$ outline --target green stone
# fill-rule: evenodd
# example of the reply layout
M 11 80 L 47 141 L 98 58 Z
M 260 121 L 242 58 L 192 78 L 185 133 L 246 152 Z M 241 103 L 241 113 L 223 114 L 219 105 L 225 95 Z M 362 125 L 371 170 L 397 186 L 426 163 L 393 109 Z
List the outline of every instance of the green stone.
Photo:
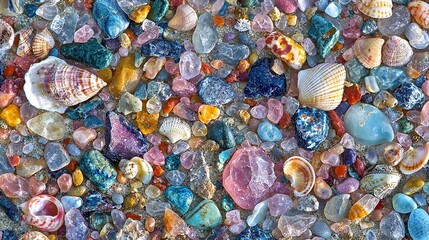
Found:
M 79 167 L 86 178 L 87 177 L 99 190 L 107 190 L 112 186 L 116 179 L 117 173 L 114 167 L 107 158 L 104 157 L 99 151 L 95 150 L 88 150 L 82 157 L 79 163 Z
M 403 118 L 398 121 L 399 129 L 400 132 L 407 134 L 411 132 L 413 130 L 414 126 L 411 122 L 404 118 Z
M 94 38 L 93 38 L 84 43 L 75 43 L 65 44 L 61 46 L 60 51 L 63 56 L 68 59 L 71 59 L 97 69 L 104 69 L 108 67 L 111 61 L 113 55 L 108 49 L 103 46 Z
M 198 204 L 195 208 L 188 212 L 185 216 L 186 223 L 191 226 L 201 230 L 206 230 L 214 228 L 222 224 L 222 216 L 218 208 L 215 203 L 211 200 L 204 200 Z
M 222 208 L 226 211 L 230 211 L 234 209 L 234 202 L 232 198 L 231 199 L 230 195 L 225 195 L 222 199 Z
M 169 1 L 167 0 L 155 0 L 151 6 L 151 8 L 147 18 L 155 22 L 158 22 L 164 17 L 168 10 L 169 6 Z
M 320 55 L 325 58 L 330 52 L 330 51 L 337 42 L 339 38 L 340 32 L 333 24 L 326 19 L 316 13 L 311 19 L 311 24 L 309 30 L 309 36 L 313 42 L 315 42 Z
M 240 0 L 241 6 L 250 8 L 254 6 L 253 5 L 258 1 L 256 0 Z

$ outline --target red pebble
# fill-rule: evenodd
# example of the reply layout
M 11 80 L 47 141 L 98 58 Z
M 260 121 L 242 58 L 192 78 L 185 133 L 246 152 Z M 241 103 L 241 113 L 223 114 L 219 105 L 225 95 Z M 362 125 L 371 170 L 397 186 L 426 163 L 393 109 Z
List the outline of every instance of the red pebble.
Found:
M 10 77 L 14 74 L 15 70 L 15 66 L 11 65 L 7 65 L 4 69 L 4 73 L 3 71 L 4 76 L 9 77 Z
M 355 84 L 354 85 L 350 87 L 346 87 L 344 91 L 344 95 L 347 100 L 347 102 L 351 105 L 355 104 L 361 100 L 362 94 L 359 88 L 359 85 Z
M 138 215 L 131 212 L 129 212 L 124 215 L 128 218 L 130 218 L 134 220 L 140 220 L 141 218 L 142 217 Z
M 170 0 L 170 4 L 174 7 L 177 7 L 183 4 L 184 2 L 184 0 Z
M 11 166 L 15 167 L 15 166 L 19 165 L 20 161 L 20 157 L 17 155 L 13 155 L 9 157 L 8 158 L 9 162 Z
M 165 114 L 165 115 L 171 112 L 176 105 L 180 102 L 180 99 L 178 98 L 170 98 L 165 104 L 162 110 L 163 114 Z
M 252 107 L 256 106 L 257 102 L 251 99 L 245 99 L 244 102 L 245 103 L 249 105 L 251 107 Z
M 327 113 L 330 119 L 332 125 L 337 135 L 341 137 L 346 133 L 344 125 L 344 123 L 334 110 L 330 110 L 332 111 L 328 111 Z
M 230 83 L 237 82 L 239 81 L 238 76 L 239 76 L 239 72 L 237 70 L 233 70 L 226 78 L 226 80 L 225 78 L 226 82 Z
M 169 143 L 165 141 L 162 141 L 160 145 L 158 147 L 159 150 L 165 154 L 166 154 L 170 153 L 172 149 Z
M 342 179 L 340 178 L 345 178 L 347 175 L 347 166 L 345 165 L 339 165 L 335 167 L 333 173 L 334 171 L 335 177 Z
M 162 175 L 163 171 L 164 172 L 162 168 L 159 166 L 157 165 L 153 167 L 154 176 L 158 176 Z
M 363 161 L 361 160 L 359 156 L 358 157 L 357 155 L 356 160 L 353 166 L 354 166 L 354 168 L 359 175 L 360 176 L 362 177 L 364 175 L 365 171 L 365 165 Z
M 375 208 L 376 209 L 381 209 L 385 206 L 386 202 L 384 199 L 381 199 Z
M 278 124 L 278 126 L 282 129 L 284 129 L 288 127 L 291 122 L 291 118 L 289 114 L 286 112 L 284 112 Z

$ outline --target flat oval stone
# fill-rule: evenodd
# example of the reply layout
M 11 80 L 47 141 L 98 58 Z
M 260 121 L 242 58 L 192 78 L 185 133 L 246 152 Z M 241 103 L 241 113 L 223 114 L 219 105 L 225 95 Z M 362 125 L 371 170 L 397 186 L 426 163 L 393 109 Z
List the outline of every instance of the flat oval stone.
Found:
M 216 45 L 219 38 L 218 33 L 216 28 L 213 24 L 213 16 L 209 13 L 205 13 L 200 15 L 197 25 L 192 36 L 192 41 L 194 48 L 197 53 L 210 53 Z
M 392 203 L 393 207 L 397 212 L 406 214 L 411 212 L 418 207 L 417 206 L 417 205 L 412 198 L 402 193 L 397 193 L 392 199 Z
M 92 10 L 94 19 L 100 28 L 102 32 L 108 36 L 108 38 L 117 38 L 121 34 L 128 28 L 130 20 L 123 10 L 121 9 L 116 0 L 97 0 L 93 3 Z
M 101 190 L 106 190 L 110 188 L 110 187 L 115 181 L 117 174 L 115 169 L 108 159 L 103 156 L 99 151 L 95 150 L 90 150 L 83 155 L 79 163 L 79 167 L 84 175 L 98 188 Z
M 223 43 L 216 46 L 211 53 L 211 58 L 215 60 L 222 60 L 224 63 L 232 65 L 237 65 L 240 60 L 246 59 L 250 55 L 250 51 L 248 47 L 246 45 L 240 44 L 231 44 Z
M 198 204 L 195 208 L 190 211 L 184 216 L 186 223 L 193 227 L 201 230 L 205 230 L 214 228 L 218 226 L 222 223 L 222 216 L 216 204 L 211 200 L 204 200 Z
M 107 68 L 110 64 L 113 55 L 108 49 L 103 46 L 94 38 L 91 38 L 88 42 L 84 43 L 75 43 L 65 44 L 61 46 L 60 51 L 62 55 L 66 58 L 74 60 L 85 64 L 91 67 L 98 69 L 103 69 Z
M 267 121 L 265 121 L 260 124 L 259 125 L 257 130 L 258 134 L 258 135 L 261 139 L 262 140 L 266 142 L 276 142 L 281 140 L 282 138 L 282 134 L 279 128 L 277 127 L 273 124 Z
M 231 85 L 227 83 L 223 80 L 218 77 L 214 76 L 210 76 L 201 81 L 198 85 L 198 95 L 202 102 L 208 105 L 222 105 L 228 103 L 232 101 L 234 97 L 234 92 Z
M 193 196 L 194 196 L 192 192 L 188 187 L 184 186 L 168 186 L 164 193 L 167 200 L 173 207 L 175 210 L 181 214 L 185 214 L 188 211 L 191 204 L 193 200 Z
M 408 229 L 409 233 L 413 240 L 427 240 L 429 235 L 429 216 L 427 212 L 424 210 L 419 208 L 412 211 L 408 221 Z
M 328 134 L 329 127 L 329 123 L 327 114 L 323 111 L 313 108 L 305 107 L 298 109 L 294 116 L 295 124 L 295 137 L 298 143 L 298 146 L 310 151 L 316 149 L 326 138 Z

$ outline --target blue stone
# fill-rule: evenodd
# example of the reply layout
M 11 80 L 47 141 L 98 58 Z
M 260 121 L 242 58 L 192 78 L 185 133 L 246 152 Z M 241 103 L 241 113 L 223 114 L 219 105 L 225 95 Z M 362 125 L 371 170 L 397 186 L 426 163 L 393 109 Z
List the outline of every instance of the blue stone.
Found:
M 305 107 L 298 109 L 294 116 L 295 124 L 295 137 L 298 143 L 298 146 L 307 150 L 311 151 L 317 148 L 326 138 L 328 134 L 329 126 L 329 122 L 327 114 L 323 111 L 317 109 Z
M 172 170 L 177 170 L 179 168 L 180 162 L 180 156 L 175 154 L 170 154 L 170 155 L 166 157 L 165 161 L 165 165 L 164 166 L 167 170 L 171 171 Z
M 3 233 L 2 240 L 18 240 L 18 239 L 15 234 L 12 230 L 4 230 Z
M 83 199 L 83 203 L 81 209 L 82 213 L 97 211 L 101 212 L 108 211 L 114 209 L 114 205 L 108 200 L 102 197 L 100 193 L 98 192 L 91 192 Z
M 229 160 L 234 152 L 235 152 L 236 149 L 235 148 L 232 148 L 225 150 L 220 153 L 219 154 L 218 159 L 219 157 L 219 162 L 223 164 L 226 164 Z
M 94 19 L 100 28 L 103 33 L 109 38 L 116 38 L 126 30 L 129 25 L 130 20 L 123 10 L 121 9 L 116 0 L 95 0 L 93 4 L 92 10 Z
M 407 75 L 404 69 L 395 67 L 380 66 L 375 68 L 371 69 L 371 75 L 373 75 L 376 79 L 376 81 L 381 91 L 382 90 L 389 90 L 391 91 L 398 87 L 402 83 L 408 81 L 410 82 L 411 80 Z
M 367 35 L 374 34 L 378 29 L 376 21 L 371 18 L 370 18 L 366 20 L 362 23 L 361 30 L 364 35 Z
M 142 33 L 143 33 L 142 25 L 134 22 L 135 21 L 130 21 L 129 27 L 128 28 L 137 36 L 141 34 Z
M 0 193 L 0 209 L 2 209 L 7 216 L 13 221 L 15 222 L 19 222 L 20 218 L 20 213 L 16 205 L 9 200 L 1 191 Z
M 77 209 L 78 208 L 82 206 L 83 202 L 82 198 L 74 196 L 65 196 L 61 197 L 61 202 L 63 206 L 65 211 L 68 212 L 70 209 L 75 208 Z
M 10 165 L 8 158 L 6 155 L 6 144 L 1 144 L 0 147 L 0 175 L 3 174 L 7 173 L 11 173 L 15 172 L 15 168 Z
M 352 82 L 357 83 L 358 83 L 365 77 L 369 75 L 369 70 L 364 67 L 357 58 L 354 58 L 353 60 L 346 63 L 344 65 L 346 69 L 347 79 Z
M 36 15 L 36 11 L 38 8 L 38 6 L 33 4 L 25 4 L 24 7 L 24 13 L 27 17 L 32 18 Z
M 281 140 L 282 138 L 282 133 L 280 129 L 273 124 L 268 121 L 263 121 L 265 122 L 260 123 L 257 130 L 258 135 L 260 139 L 266 142 L 276 142 Z
M 363 103 L 370 104 L 372 103 L 374 99 L 374 95 L 372 94 L 366 93 L 368 94 L 366 94 L 362 96 L 360 101 Z
M 184 47 L 180 44 L 178 42 L 162 40 L 163 39 L 157 39 L 150 42 L 146 43 L 143 44 L 141 48 L 141 52 L 143 56 L 160 57 L 169 57 L 176 58 L 180 56 L 184 51 Z
M 398 106 L 402 107 L 404 109 L 408 110 L 421 108 L 425 102 L 425 96 L 421 89 L 414 85 L 413 83 L 409 82 L 404 82 L 394 93 L 395 98 L 398 100 Z
M 52 56 L 59 57 L 59 51 L 55 48 L 51 49 L 49 52 L 49 56 Z
M 156 0 L 151 4 L 151 8 L 147 18 L 155 22 L 159 22 L 164 16 L 167 12 L 169 7 L 169 1 L 167 0 Z
M 335 110 L 335 112 L 336 112 L 338 116 L 342 116 L 346 113 L 350 106 L 346 101 L 342 102 L 341 102 Z
M 250 8 L 254 6 L 253 5 L 258 1 L 256 0 L 239 0 L 239 3 L 240 1 L 242 7 L 246 7 Z
M 108 159 L 103 156 L 99 151 L 93 150 L 88 150 L 82 157 L 79 163 L 79 166 L 83 173 L 95 186 L 101 190 L 105 190 L 109 189 L 116 179 L 117 174 L 115 169 Z
M 67 151 L 70 155 L 75 156 L 75 157 L 80 155 L 81 153 L 80 149 L 74 144 L 72 143 L 73 144 L 68 144 L 66 147 Z
M 225 63 L 231 65 L 237 65 L 240 60 L 246 59 L 250 55 L 250 51 L 248 47 L 246 45 L 240 44 L 235 44 L 221 43 L 216 46 L 211 53 L 211 58 L 221 60 Z
M 417 206 L 417 205 L 412 198 L 402 193 L 397 193 L 392 199 L 392 203 L 393 207 L 397 212 L 406 214 L 411 212 L 418 207 Z
M 240 32 L 242 33 L 239 33 L 238 38 L 240 42 L 246 45 L 250 45 L 251 44 L 251 40 L 248 34 L 244 32 Z
M 65 44 L 60 47 L 60 51 L 64 58 L 71 59 L 81 63 L 85 64 L 90 67 L 98 69 L 104 69 L 109 66 L 112 59 L 113 55 L 109 50 L 98 42 L 96 38 L 92 38 L 84 43 L 75 43 Z
M 412 211 L 410 216 L 408 220 L 408 229 L 409 233 L 413 240 L 429 240 L 429 216 L 427 212 L 424 210 L 419 208 Z
M 196 207 L 188 212 L 185 216 L 185 220 L 187 224 L 195 228 L 202 230 L 206 230 L 214 228 L 222 224 L 222 216 L 216 204 L 211 200 L 204 200 L 199 203 Z
M 209 105 L 222 105 L 233 101 L 234 97 L 234 92 L 231 85 L 226 82 L 218 77 L 214 76 L 210 76 L 201 81 L 198 85 L 198 95 L 202 102 Z
M 226 194 L 222 199 L 222 200 L 221 204 L 223 209 L 226 211 L 230 211 L 234 209 L 234 202 L 230 195 Z
M 357 155 L 355 151 L 356 150 L 350 149 L 345 148 L 343 154 L 343 160 L 344 164 L 348 165 L 352 165 L 356 160 Z
M 249 75 L 248 81 L 244 91 L 245 96 L 250 98 L 283 96 L 286 90 L 286 79 L 284 74 L 278 75 L 270 70 L 275 59 L 269 58 L 261 58 L 252 65 Z
M 344 121 L 346 132 L 350 134 L 354 139 L 357 143 L 369 146 L 390 142 L 394 139 L 394 133 L 388 119 L 385 114 L 375 107 L 369 104 L 357 103 L 349 108 L 344 117 Z
M 418 78 L 416 78 L 414 83 L 417 87 L 421 88 L 423 83 L 427 80 L 425 76 L 423 75 L 419 76 Z
M 111 39 L 105 38 L 103 39 L 102 40 L 102 45 L 106 47 L 108 49 L 113 52 L 117 52 L 120 49 L 121 45 L 119 39 Z
M 326 222 L 322 221 L 318 220 L 320 221 L 317 221 L 312 225 L 310 229 L 313 234 L 315 235 L 323 238 L 326 239 L 330 238 L 332 234 L 332 232 L 329 226 Z
M 218 14 L 221 16 L 225 16 L 227 13 L 228 7 L 228 3 L 225 1 L 221 9 L 220 9 Z
M 412 196 L 414 200 L 418 205 L 419 206 L 426 206 L 427 204 L 427 203 L 426 199 L 424 195 L 420 193 L 415 193 L 417 194 L 413 194 L 413 196 Z
M 69 108 L 66 113 L 66 116 L 71 119 L 74 120 L 76 120 L 80 118 L 84 118 L 89 115 L 91 111 L 96 109 L 100 109 L 104 108 L 104 106 L 103 101 L 99 98 L 95 98 L 95 99 L 84 103 L 73 109 L 74 108 Z
M 134 95 L 134 96 L 142 100 L 146 100 L 148 95 L 147 90 L 147 84 L 143 82 L 141 83 L 137 86 L 136 92 L 135 90 Z
M 275 239 L 269 231 L 266 231 L 261 228 L 262 227 L 256 226 L 252 226 L 254 227 L 248 227 L 243 230 L 237 237 L 236 239 L 239 240 L 256 240 L 254 239 L 261 240 L 273 240 Z
M 148 83 L 147 88 L 147 94 L 148 98 L 157 97 L 159 100 L 164 101 L 168 100 L 172 95 L 172 93 L 171 89 L 169 85 L 163 82 L 152 81 Z
M 423 191 L 427 194 L 429 194 L 429 183 L 426 183 L 423 187 Z
M 90 115 L 84 119 L 84 124 L 86 128 L 96 128 L 103 127 L 104 125 L 103 121 L 101 121 L 98 117 L 93 115 Z
M 173 206 L 174 210 L 175 210 L 181 214 L 185 214 L 189 209 L 194 197 L 193 193 L 188 187 L 184 186 L 168 186 L 164 192 L 166 200 Z
M 226 149 L 233 148 L 237 145 L 236 144 L 232 130 L 230 128 L 225 122 L 221 121 L 218 121 L 208 125 L 207 130 L 207 139 L 210 139 L 218 143 L 220 147 Z
M 340 32 L 332 23 L 318 14 L 315 14 L 311 19 L 310 27 L 308 32 L 310 38 L 315 44 L 317 48 L 320 55 L 325 58 L 330 52 L 330 51 L 337 42 L 339 38 Z

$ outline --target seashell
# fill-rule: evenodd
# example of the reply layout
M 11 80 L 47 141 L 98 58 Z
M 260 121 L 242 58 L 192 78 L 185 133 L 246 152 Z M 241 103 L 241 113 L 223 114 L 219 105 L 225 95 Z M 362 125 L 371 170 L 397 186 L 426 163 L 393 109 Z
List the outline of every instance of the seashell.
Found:
M 424 1 L 413 1 L 408 4 L 408 8 L 411 14 L 417 23 L 421 26 L 426 29 L 429 29 L 429 3 L 428 3 Z
M 13 16 L 15 16 L 23 13 L 23 9 L 24 1 L 22 0 L 0 0 L 0 15 Z
M 135 177 L 136 178 L 142 182 L 144 184 L 148 184 L 154 175 L 152 166 L 145 160 L 139 157 L 134 157 L 128 161 L 134 163 L 137 167 L 137 173 Z
M 361 188 L 368 193 L 369 193 L 380 199 L 382 199 L 391 194 L 393 190 L 397 187 L 401 179 L 401 175 L 394 167 L 383 164 L 379 164 L 364 176 L 360 183 Z
M 72 106 L 85 101 L 97 94 L 98 91 L 107 84 L 100 78 L 90 72 L 68 64 L 64 60 L 51 56 L 44 60 L 31 66 L 25 76 L 24 92 L 31 105 L 40 109 L 62 113 L 65 111 L 68 106 Z
M 40 232 L 36 231 L 25 232 L 21 237 L 20 240 L 49 240 L 49 238 L 47 236 Z
M 306 60 L 306 53 L 303 47 L 292 39 L 278 32 L 273 32 L 267 36 L 265 40 L 266 46 L 270 49 L 272 53 L 286 63 L 290 67 L 294 69 L 300 69 Z
M 52 196 L 48 195 L 39 195 L 32 198 L 28 201 L 20 205 L 24 213 L 23 219 L 28 223 L 38 228 L 43 231 L 52 232 L 56 231 L 63 225 L 64 219 L 64 209 L 60 201 L 56 198 Z
M 390 66 L 402 66 L 408 63 L 411 59 L 413 55 L 413 51 L 410 45 L 407 40 L 404 39 L 397 36 L 392 36 L 384 45 L 382 51 L 382 62 L 387 65 Z
M 333 110 L 340 104 L 342 100 L 346 75 L 345 67 L 343 65 L 335 63 L 322 63 L 313 68 L 302 70 L 298 73 L 298 78 L 299 102 L 303 105 L 326 111 Z
M 0 55 L 4 54 L 9 49 L 12 47 L 14 40 L 14 35 L 15 33 L 12 27 L 5 21 L 1 19 L 0 20 Z
M 360 11 L 366 15 L 373 18 L 387 18 L 391 16 L 392 16 L 392 9 L 393 5 L 392 0 L 356 0 L 356 4 L 359 10 Z
M 172 19 L 167 23 L 169 27 L 179 31 L 188 31 L 192 29 L 196 26 L 198 18 L 198 17 L 195 11 L 192 7 L 187 4 L 183 4 L 179 6 L 178 6 L 175 14 Z
M 19 35 L 18 47 L 17 48 L 16 54 L 21 57 L 30 54 L 32 49 L 31 45 L 32 41 L 33 33 L 34 32 L 32 28 L 25 28 L 18 32 L 17 35 Z
M 33 54 L 38 58 L 44 58 L 48 55 L 50 50 L 54 47 L 55 43 L 55 41 L 52 35 L 46 27 L 41 33 L 36 34 L 33 40 L 32 47 Z
M 425 166 L 429 159 L 429 143 L 426 143 L 424 146 L 417 148 L 410 147 L 405 153 L 404 157 L 400 163 L 399 164 L 401 172 L 407 175 L 413 174 L 414 173 L 418 171 Z
M 173 118 L 168 118 L 164 120 L 159 130 L 160 133 L 170 139 L 171 143 L 175 143 L 180 140 L 189 140 L 191 136 L 191 129 L 188 123 L 181 119 L 176 117 L 171 117 Z
M 366 194 L 353 205 L 350 210 L 348 215 L 348 219 L 351 221 L 359 220 L 365 217 L 371 213 L 375 208 L 376 207 L 380 200 L 370 194 Z
M 301 157 L 297 156 L 293 156 L 286 160 L 284 164 L 283 171 L 286 178 L 291 181 L 291 185 L 294 190 L 294 195 L 298 197 L 307 195 L 312 189 L 315 183 L 316 178 L 314 170 L 311 164 L 305 159 Z
M 398 143 L 391 143 L 384 148 L 384 152 L 383 153 L 386 163 L 391 166 L 395 166 L 403 159 L 404 155 L 404 150 L 400 144 Z
M 381 55 L 382 47 L 385 41 L 381 38 L 360 38 L 358 39 L 357 39 L 353 46 L 353 50 L 355 55 L 360 62 L 361 62 L 364 67 L 371 69 L 380 65 L 381 63 Z

